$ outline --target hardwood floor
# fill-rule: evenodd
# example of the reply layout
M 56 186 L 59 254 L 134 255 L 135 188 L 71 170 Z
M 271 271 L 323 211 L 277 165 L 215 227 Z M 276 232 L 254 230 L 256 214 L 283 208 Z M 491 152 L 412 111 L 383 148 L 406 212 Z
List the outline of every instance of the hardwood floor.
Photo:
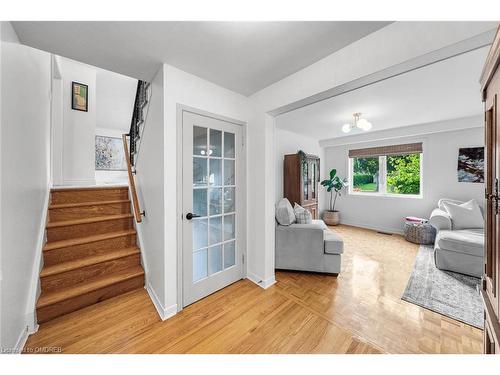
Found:
M 26 345 L 28 351 L 41 347 L 60 347 L 63 353 L 382 353 L 482 353 L 482 331 L 411 304 L 400 299 L 412 269 L 418 246 L 409 243 L 399 236 L 389 236 L 357 228 L 342 226 L 334 229 L 344 237 L 345 251 L 342 261 L 342 272 L 338 277 L 309 273 L 277 272 L 277 284 L 264 290 L 247 280 L 240 281 L 188 307 L 168 321 L 161 322 L 145 290 L 133 291 L 42 324 L 38 332 L 30 337 Z
M 338 325 L 389 353 L 482 353 L 482 331 L 478 329 L 400 299 L 409 279 L 419 246 L 408 242 L 401 236 L 380 234 L 370 230 L 346 226 L 340 226 L 333 229 L 344 238 L 345 249 L 342 260 L 342 273 L 335 279 L 317 275 L 297 273 L 280 273 L 277 277 L 279 281 L 276 286 L 284 295 L 298 303 L 309 308 L 325 319 Z

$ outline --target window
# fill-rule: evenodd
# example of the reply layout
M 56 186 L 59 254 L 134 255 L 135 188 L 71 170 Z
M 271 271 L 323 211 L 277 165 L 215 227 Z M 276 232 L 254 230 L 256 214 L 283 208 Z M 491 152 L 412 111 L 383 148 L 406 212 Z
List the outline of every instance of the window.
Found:
M 372 148 L 368 149 L 353 150 L 349 150 L 350 176 L 349 180 L 350 182 L 349 190 L 350 194 L 356 194 L 419 197 L 422 195 L 422 143 L 402 145 Z
M 379 192 L 379 180 L 380 162 L 379 157 L 370 157 L 368 158 L 354 158 L 352 164 L 353 164 L 352 171 L 353 169 L 352 180 L 352 187 L 354 192 Z

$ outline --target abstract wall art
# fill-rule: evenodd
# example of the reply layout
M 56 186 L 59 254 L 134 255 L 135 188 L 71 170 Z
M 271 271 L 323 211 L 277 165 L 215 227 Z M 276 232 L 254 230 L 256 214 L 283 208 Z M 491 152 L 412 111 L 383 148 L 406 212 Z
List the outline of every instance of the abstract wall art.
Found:
M 123 171 L 127 170 L 123 145 L 123 142 L 121 138 L 117 138 L 104 136 L 95 136 L 95 169 L 100 170 Z

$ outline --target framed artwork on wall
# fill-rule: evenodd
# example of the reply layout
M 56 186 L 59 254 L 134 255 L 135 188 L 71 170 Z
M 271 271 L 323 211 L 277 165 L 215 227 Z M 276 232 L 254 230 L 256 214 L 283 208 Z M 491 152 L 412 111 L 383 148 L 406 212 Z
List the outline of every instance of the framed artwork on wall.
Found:
M 88 86 L 84 84 L 76 82 L 72 82 L 72 109 L 80 111 L 88 112 Z
M 484 183 L 484 147 L 470 147 L 466 148 L 459 148 L 458 157 L 458 182 Z
M 118 171 L 126 171 L 127 169 L 123 144 L 123 140 L 119 138 L 95 135 L 95 170 Z

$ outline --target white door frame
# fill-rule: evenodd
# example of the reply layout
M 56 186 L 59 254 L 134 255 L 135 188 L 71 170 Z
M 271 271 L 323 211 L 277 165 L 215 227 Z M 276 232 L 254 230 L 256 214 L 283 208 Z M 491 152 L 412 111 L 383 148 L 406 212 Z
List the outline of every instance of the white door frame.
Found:
M 241 227 L 245 229 L 241 235 L 243 247 L 242 252 L 244 256 L 243 273 L 244 278 L 247 274 L 247 183 L 247 154 L 246 141 L 247 123 L 242 121 L 205 111 L 181 104 L 177 104 L 176 124 L 177 164 L 176 172 L 177 198 L 176 207 L 177 219 L 176 223 L 177 227 L 177 309 L 178 312 L 183 309 L 183 221 L 182 217 L 183 213 L 183 200 L 184 196 L 183 185 L 183 113 L 187 112 L 231 123 L 242 127 L 243 131 L 243 137 L 242 158 L 241 162 L 244 169 L 242 176 L 241 192 L 244 197 L 242 207 L 242 213 L 240 216 L 243 222 Z

